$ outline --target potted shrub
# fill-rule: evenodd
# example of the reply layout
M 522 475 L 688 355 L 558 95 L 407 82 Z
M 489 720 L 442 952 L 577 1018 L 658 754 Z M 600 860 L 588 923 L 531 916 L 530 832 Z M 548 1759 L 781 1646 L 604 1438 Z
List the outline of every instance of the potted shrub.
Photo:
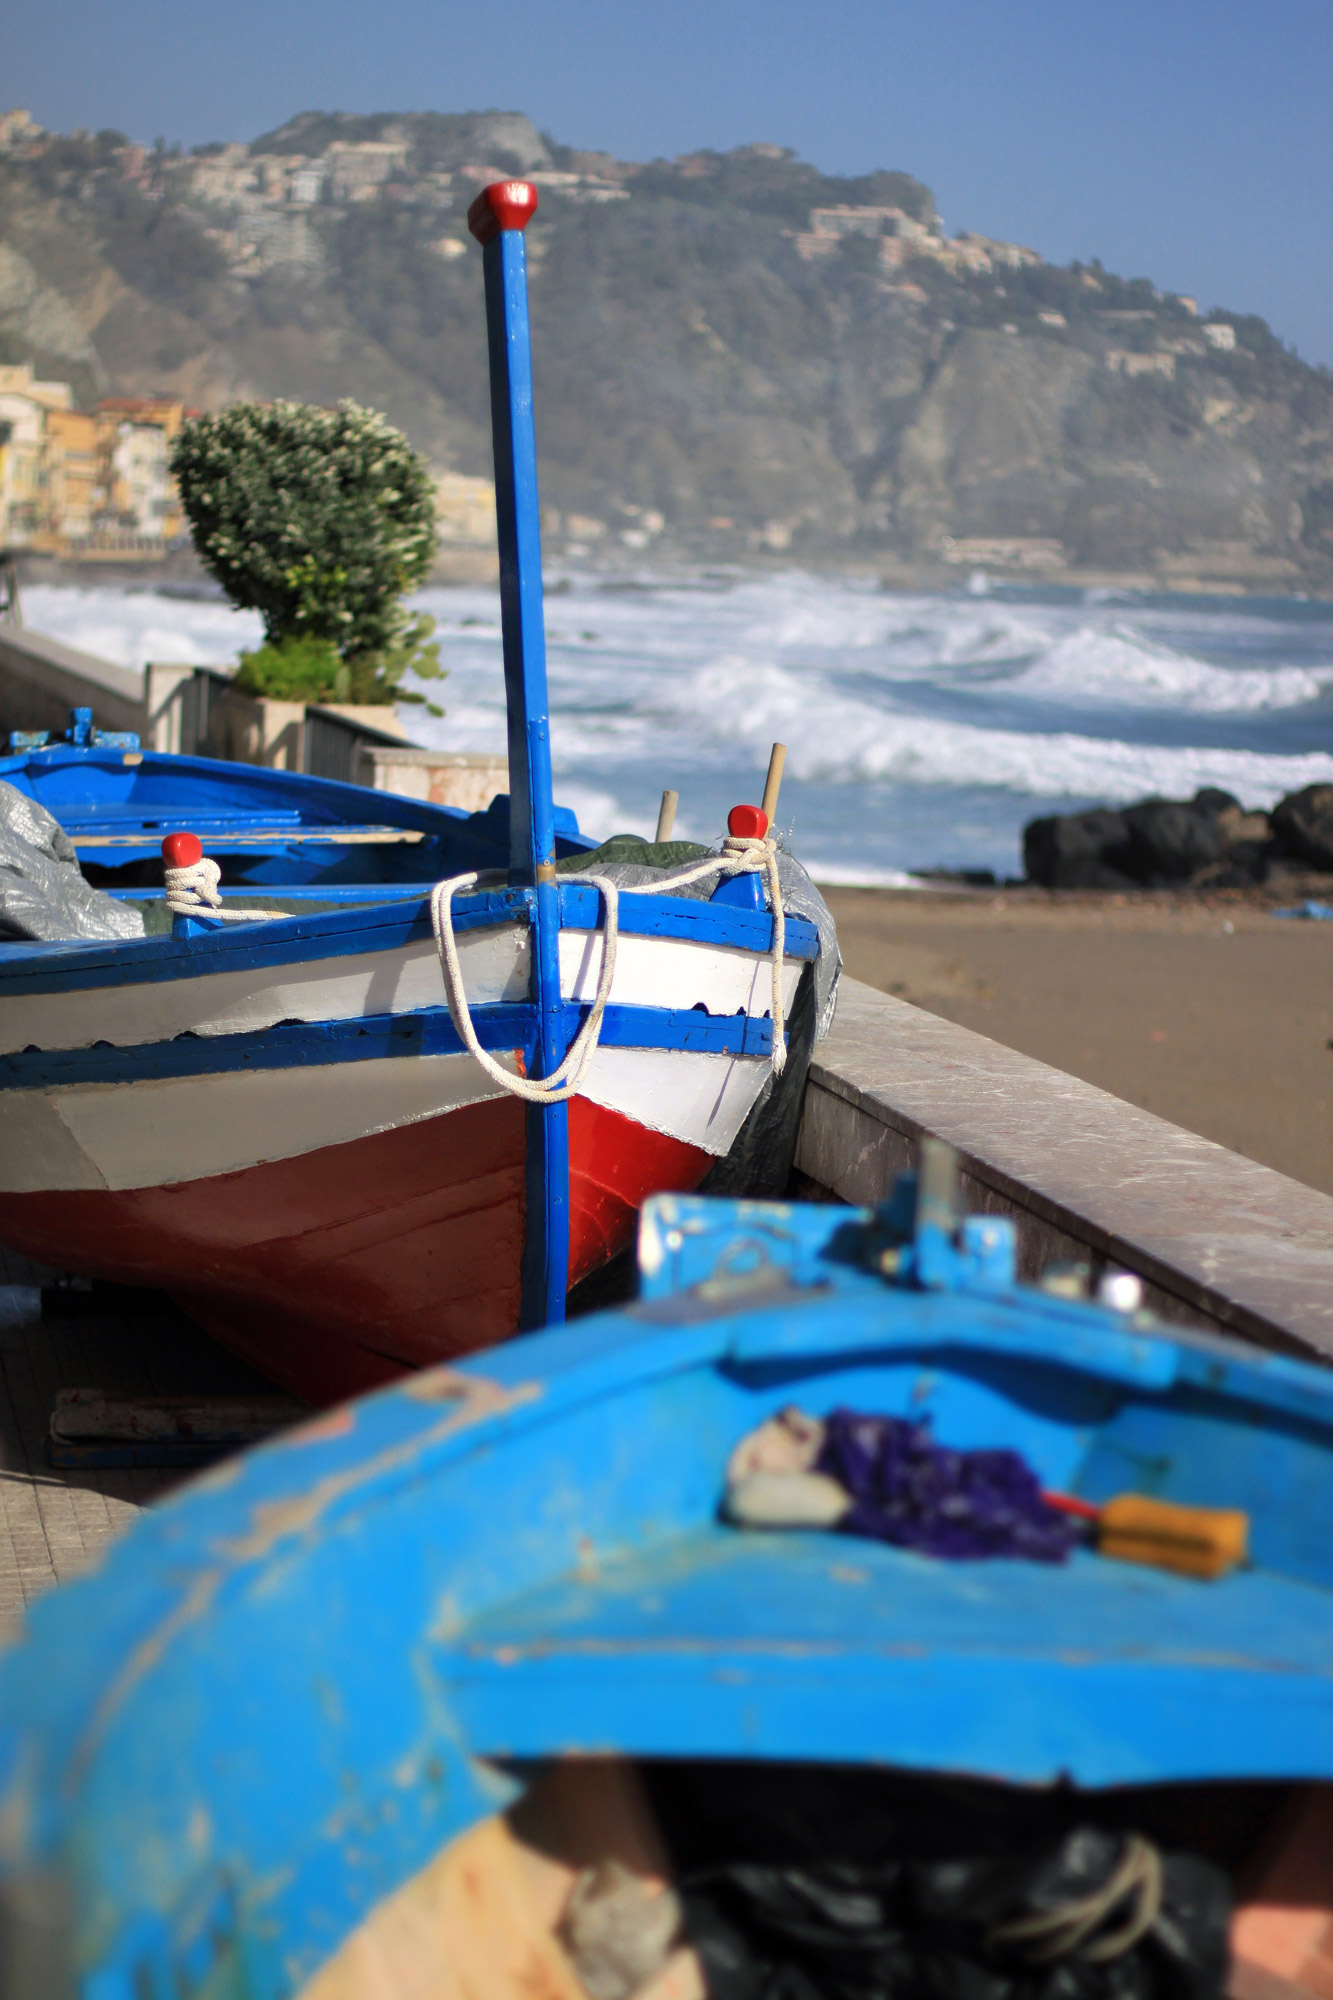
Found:
M 282 401 L 269 404 L 241 403 L 183 424 L 171 460 L 197 553 L 235 605 L 261 612 L 265 643 L 243 655 L 233 688 L 257 701 L 293 704 L 293 716 L 308 702 L 386 710 L 397 702 L 425 702 L 425 697 L 400 685 L 407 672 L 426 680 L 441 676 L 430 616 L 410 612 L 402 600 L 429 572 L 436 546 L 433 481 L 425 461 L 383 417 L 346 400 L 334 410 Z M 276 715 L 259 719 L 251 755 L 292 765 L 300 756 L 276 747 L 289 721 Z

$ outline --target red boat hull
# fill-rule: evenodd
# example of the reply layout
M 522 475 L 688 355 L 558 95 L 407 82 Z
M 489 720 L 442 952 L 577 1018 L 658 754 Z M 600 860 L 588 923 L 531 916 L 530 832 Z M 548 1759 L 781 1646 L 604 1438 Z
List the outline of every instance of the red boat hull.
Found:
M 525 1199 L 525 1110 L 507 1095 L 285 1159 L 173 1185 L 124 1189 L 72 1189 L 0 1195 L 0 1240 L 39 1260 L 119 1283 L 151 1286 L 171 1293 L 208 1330 L 280 1386 L 319 1405 L 362 1392 L 412 1368 L 489 1346 L 515 1333 L 519 1318 Z M 570 1285 L 629 1245 L 639 1204 L 652 1192 L 693 1190 L 713 1162 L 709 1153 L 581 1097 L 570 1104 Z

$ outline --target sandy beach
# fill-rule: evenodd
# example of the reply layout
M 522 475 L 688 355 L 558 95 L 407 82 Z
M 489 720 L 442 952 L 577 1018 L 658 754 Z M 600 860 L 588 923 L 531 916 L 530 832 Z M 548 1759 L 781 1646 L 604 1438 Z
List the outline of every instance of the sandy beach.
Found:
M 826 889 L 837 922 L 844 959 L 851 975 L 1081 1078 L 1332 1195 L 1333 1185 L 1333 924 L 1279 920 L 1258 900 L 1013 891 L 972 894 Z

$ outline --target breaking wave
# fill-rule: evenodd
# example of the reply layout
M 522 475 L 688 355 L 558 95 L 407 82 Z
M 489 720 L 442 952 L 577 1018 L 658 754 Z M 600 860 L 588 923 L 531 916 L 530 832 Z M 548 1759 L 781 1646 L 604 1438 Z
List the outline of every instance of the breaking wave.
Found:
M 651 829 L 662 786 L 681 791 L 681 833 L 715 834 L 730 803 L 755 792 L 771 740 L 790 746 L 781 817 L 826 879 L 894 881 L 915 865 L 982 866 L 1014 872 L 1023 821 L 1037 812 L 1217 785 L 1260 807 L 1304 783 L 1333 779 L 1333 605 L 997 590 L 898 595 L 861 581 L 796 574 L 621 580 L 574 574 L 557 579 L 546 606 L 557 790 L 591 833 Z M 226 662 L 259 637 L 259 621 L 207 596 L 48 585 L 25 593 L 27 622 L 75 646 L 130 667 L 156 660 Z M 498 606 L 493 589 L 427 590 L 418 601 L 438 618 L 448 715 L 442 722 L 406 707 L 401 717 L 417 740 L 462 749 L 502 749 L 504 729 Z

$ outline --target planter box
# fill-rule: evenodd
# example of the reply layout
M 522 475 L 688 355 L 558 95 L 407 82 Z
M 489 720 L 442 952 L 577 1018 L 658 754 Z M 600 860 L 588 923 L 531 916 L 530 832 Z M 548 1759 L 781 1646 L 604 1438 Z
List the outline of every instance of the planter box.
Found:
M 230 687 L 222 695 L 211 700 L 204 753 L 222 759 L 295 772 L 304 770 L 304 730 L 306 710 L 305 703 L 250 697 Z
M 354 759 L 364 735 L 382 743 L 407 738 L 392 708 L 384 705 L 310 704 L 249 696 L 229 686 L 210 698 L 205 752 L 221 758 L 275 768 L 354 780 Z

